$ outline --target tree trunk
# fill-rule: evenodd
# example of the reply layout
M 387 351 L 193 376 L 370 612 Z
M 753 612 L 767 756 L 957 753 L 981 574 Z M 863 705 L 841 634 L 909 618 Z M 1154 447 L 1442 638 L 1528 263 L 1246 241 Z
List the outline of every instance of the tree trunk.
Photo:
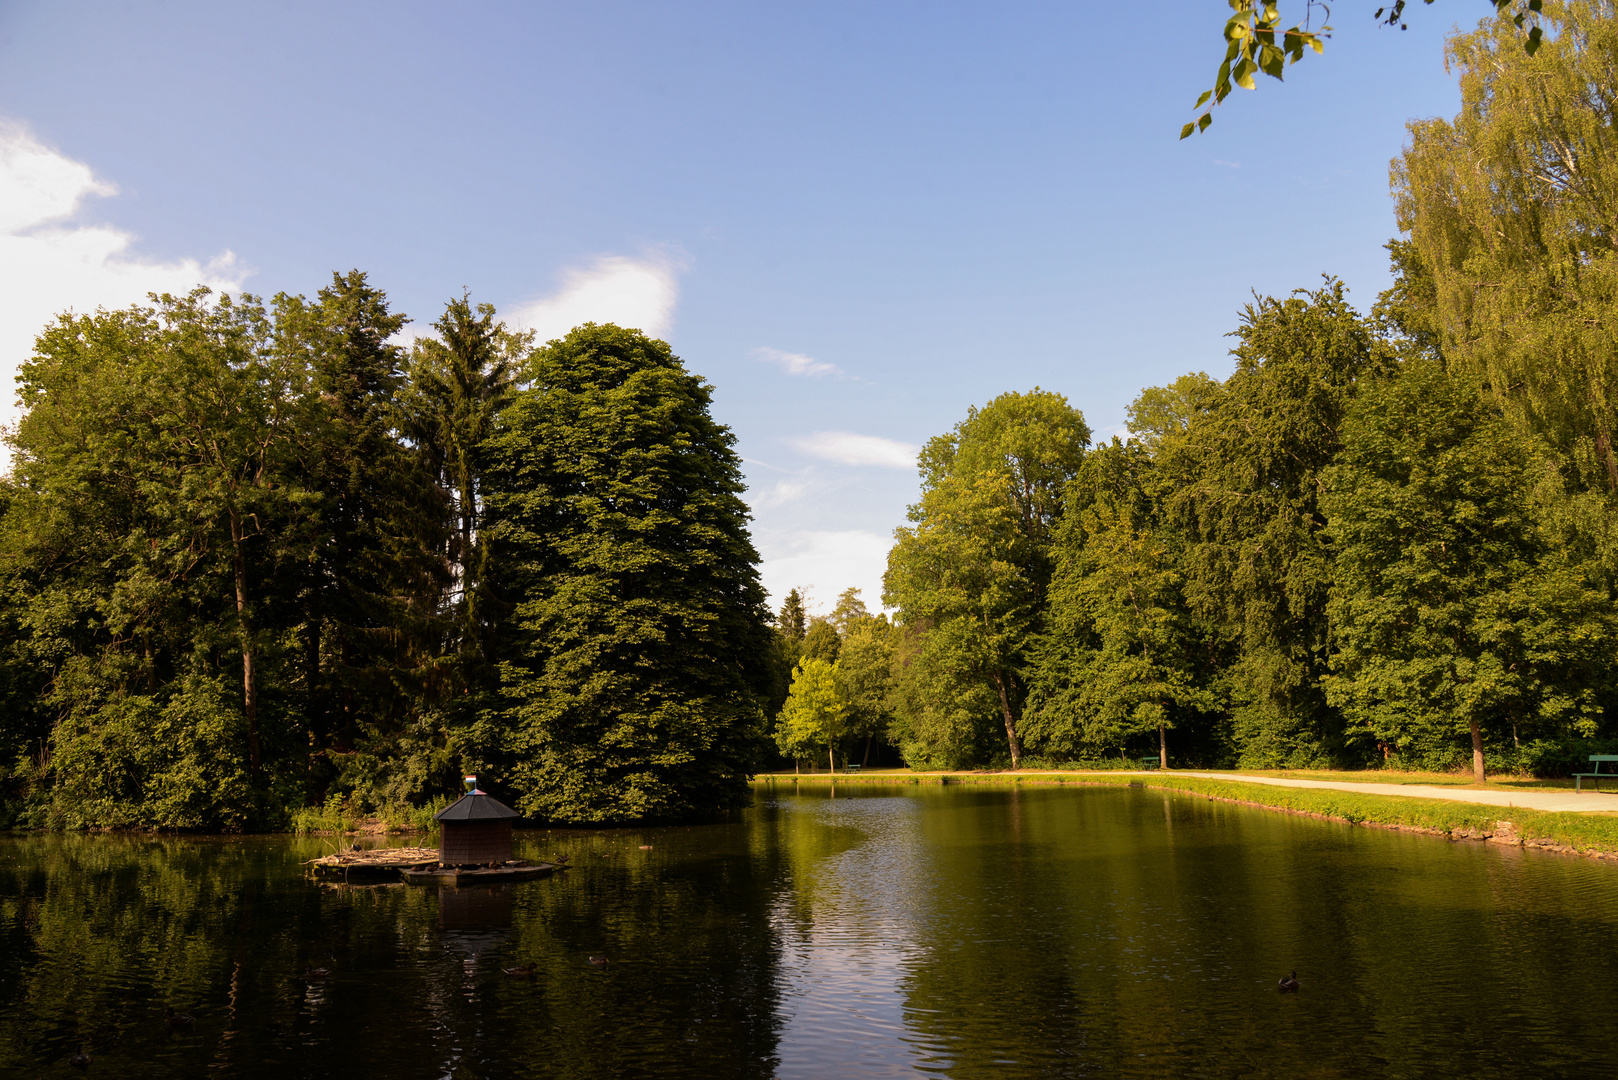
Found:
M 243 662 L 244 708 L 247 729 L 250 775 L 256 782 L 260 769 L 260 744 L 256 713 L 256 678 L 251 626 L 247 612 L 247 585 L 244 546 L 244 535 L 240 515 L 233 505 L 229 512 L 233 552 L 233 565 L 237 612 Z
M 998 690 L 1011 758 L 1011 766 L 1013 770 L 1019 769 L 1022 755 L 1022 748 L 1016 729 L 1015 719 L 1009 700 L 1006 674 L 997 670 L 993 677 Z
M 829 773 L 835 775 L 835 764 L 834 749 L 830 744 L 828 747 L 828 757 Z
M 1158 725 L 1160 760 L 1160 768 L 1167 769 L 1168 765 L 1166 745 L 1166 729 L 1164 723 Z
M 1486 779 L 1483 744 L 1479 722 L 1474 715 L 1469 721 L 1473 752 L 1473 762 L 1474 782 L 1480 784 L 1486 783 Z
M 862 758 L 862 770 L 868 765 L 871 746 L 874 735 L 868 735 L 863 757 Z
M 304 649 L 306 712 L 310 728 L 315 737 L 315 753 L 328 749 L 327 734 L 322 718 L 324 710 L 320 694 L 320 645 L 321 627 L 319 621 L 311 615 L 304 629 Z

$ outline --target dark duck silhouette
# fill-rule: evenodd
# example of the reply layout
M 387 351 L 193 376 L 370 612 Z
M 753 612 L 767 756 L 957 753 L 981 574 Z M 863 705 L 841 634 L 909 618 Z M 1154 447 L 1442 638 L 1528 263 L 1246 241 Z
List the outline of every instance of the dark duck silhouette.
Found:
M 304 973 L 304 978 L 312 980 L 325 978 L 331 974 L 331 969 L 327 968 L 310 966 Z
M 501 968 L 504 974 L 511 977 L 525 977 L 533 975 L 537 969 L 537 963 L 530 963 L 524 966 L 505 968 Z
M 165 1020 L 170 1027 L 177 1028 L 189 1026 L 194 1022 L 194 1018 L 191 1014 L 178 1013 L 171 1007 L 165 1007 Z
M 82 1046 L 79 1051 L 69 1057 L 68 1062 L 72 1067 L 83 1068 L 88 1067 L 92 1059 L 90 1054 L 82 1049 Z
M 589 956 L 588 963 L 593 966 L 600 967 L 606 967 L 609 963 L 608 958 L 600 956 Z
M 1301 985 L 1296 977 L 1296 973 L 1294 969 L 1288 976 L 1281 978 L 1278 982 L 1278 990 L 1282 993 L 1296 993 L 1299 989 Z

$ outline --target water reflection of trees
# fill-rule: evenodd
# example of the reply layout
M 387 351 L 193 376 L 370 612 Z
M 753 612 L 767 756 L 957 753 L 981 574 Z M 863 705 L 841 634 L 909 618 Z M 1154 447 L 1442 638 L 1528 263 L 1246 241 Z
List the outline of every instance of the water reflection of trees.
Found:
M 132 1077 L 216 1074 L 283 1078 L 316 1075 L 460 1076 L 771 1075 L 774 1056 L 776 980 L 770 867 L 756 865 L 744 825 L 661 831 L 651 852 L 640 852 L 636 833 L 527 835 L 519 844 L 571 851 L 576 868 L 554 878 L 512 887 L 509 929 L 440 929 L 436 890 L 415 887 L 329 888 L 303 881 L 297 863 L 319 852 L 319 845 L 277 838 L 209 840 L 76 836 L 24 837 L 0 844 L 0 1075 L 32 1073 L 86 1046 L 103 1072 Z M 165 1005 L 196 1016 L 193 1026 L 173 1030 L 163 1021 Z M 536 962 L 534 977 L 512 980 L 499 970 Z M 310 966 L 331 968 L 328 977 L 305 977 Z M 591 954 L 610 959 L 603 969 L 588 965 Z
M 1361 829 L 1147 792 L 1033 791 L 984 793 L 936 804 L 921 819 L 935 884 L 918 943 L 925 946 L 905 979 L 908 1027 L 940 1068 L 954 1075 L 1255 1076 L 1305 1075 L 1506 1077 L 1572 1075 L 1589 1068 L 1591 1040 L 1618 1035 L 1605 995 L 1567 992 L 1566 958 L 1601 957 L 1582 970 L 1598 986 L 1618 973 L 1618 958 L 1600 946 L 1618 919 L 1618 907 L 1590 875 L 1612 875 L 1610 867 Z M 1297 997 L 1275 993 L 1276 979 L 1296 965 L 1305 988 Z

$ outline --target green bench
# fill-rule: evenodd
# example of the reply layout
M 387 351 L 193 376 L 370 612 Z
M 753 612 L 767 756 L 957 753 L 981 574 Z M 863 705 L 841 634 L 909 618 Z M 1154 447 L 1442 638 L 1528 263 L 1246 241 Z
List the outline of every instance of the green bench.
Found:
M 845 763 L 844 772 L 846 774 L 859 774 L 862 768 L 862 766 L 858 764 Z
M 1143 770 L 1152 770 L 1160 768 L 1161 762 L 1158 756 L 1146 757 L 1141 759 L 1141 765 Z
M 1588 760 L 1596 764 L 1591 772 L 1577 772 L 1573 774 L 1576 782 L 1576 791 L 1582 791 L 1582 779 L 1591 778 L 1594 782 L 1595 790 L 1600 791 L 1599 783 L 1602 778 L 1618 779 L 1618 767 L 1609 768 L 1605 773 L 1601 771 L 1601 763 L 1618 763 L 1618 755 L 1590 755 Z

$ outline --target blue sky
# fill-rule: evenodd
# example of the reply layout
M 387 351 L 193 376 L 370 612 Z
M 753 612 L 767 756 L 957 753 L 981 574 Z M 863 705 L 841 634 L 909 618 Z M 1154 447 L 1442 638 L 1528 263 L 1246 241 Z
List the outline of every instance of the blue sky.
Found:
M 543 333 L 587 317 L 647 327 L 715 386 L 715 415 L 735 431 L 747 471 L 765 582 L 777 596 L 800 585 L 824 606 L 852 584 L 874 605 L 888 541 L 917 492 L 912 450 L 1000 392 L 1040 386 L 1066 394 L 1100 436 L 1117 432 L 1136 393 L 1191 370 L 1228 374 L 1228 334 L 1251 290 L 1279 294 L 1338 274 L 1364 308 L 1388 282 L 1383 244 L 1396 231 L 1386 175 L 1409 118 L 1454 114 L 1459 96 L 1442 63 L 1444 34 L 1489 12 L 1486 0 L 1413 5 L 1405 33 L 1375 25 L 1371 5 L 1336 4 L 1327 52 L 1230 99 L 1206 135 L 1176 140 L 1220 58 L 1220 0 L 1023 3 L 153 4 L 0 2 L 0 367 L 14 368 L 50 311 L 113 306 L 200 280 L 261 293 L 315 291 L 335 269 L 362 268 L 422 330 L 461 287 Z

